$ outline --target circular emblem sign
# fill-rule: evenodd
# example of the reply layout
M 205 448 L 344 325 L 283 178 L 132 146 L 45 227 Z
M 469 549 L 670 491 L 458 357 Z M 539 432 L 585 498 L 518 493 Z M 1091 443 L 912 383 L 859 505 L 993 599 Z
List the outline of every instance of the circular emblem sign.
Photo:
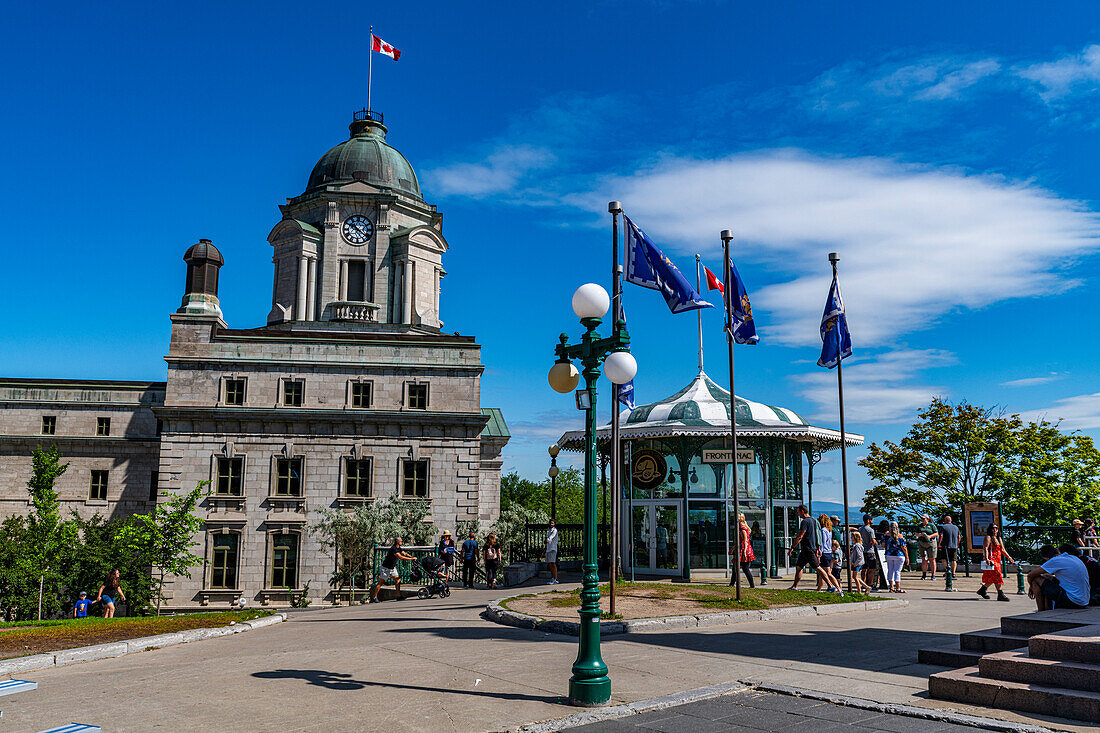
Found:
M 644 449 L 634 453 L 633 459 L 632 484 L 635 488 L 645 491 L 651 491 L 663 482 L 667 474 L 667 464 L 665 458 L 660 452 L 650 449 Z

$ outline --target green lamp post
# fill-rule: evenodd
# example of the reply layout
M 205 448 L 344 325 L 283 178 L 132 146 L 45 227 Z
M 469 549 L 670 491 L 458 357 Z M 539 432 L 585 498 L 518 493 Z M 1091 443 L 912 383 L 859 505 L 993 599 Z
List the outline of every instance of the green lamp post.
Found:
M 600 620 L 601 616 L 597 553 L 596 385 L 602 369 L 613 383 L 624 384 L 632 380 L 637 370 L 636 361 L 628 351 L 629 337 L 623 320 L 615 321 L 612 336 L 602 339 L 595 330 L 610 307 L 610 297 L 600 285 L 589 283 L 578 288 L 572 299 L 573 309 L 586 330 L 579 344 L 569 345 L 567 335 L 563 333 L 556 348 L 557 361 L 548 374 L 549 385 L 557 392 L 567 393 L 575 389 L 583 373 L 586 389 L 576 392 L 577 408 L 585 410 L 584 513 L 582 540 L 583 565 L 578 656 L 573 665 L 569 686 L 569 698 L 572 705 L 599 706 L 610 699 L 611 683 L 600 650 Z M 575 358 L 581 363 L 584 372 L 579 372 L 572 362 Z

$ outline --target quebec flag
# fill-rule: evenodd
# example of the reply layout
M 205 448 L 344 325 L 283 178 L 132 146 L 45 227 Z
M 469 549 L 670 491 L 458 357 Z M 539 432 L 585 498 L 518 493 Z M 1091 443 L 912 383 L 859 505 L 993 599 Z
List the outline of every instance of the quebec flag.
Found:
M 728 296 L 732 299 L 728 306 L 728 314 L 731 322 L 730 327 L 735 343 L 742 344 L 756 344 L 759 340 L 756 330 L 750 304 L 745 287 L 733 262 L 730 258 L 727 262 L 729 273 L 730 292 Z
M 618 402 L 632 412 L 635 408 L 634 385 L 634 379 L 625 384 L 619 385 L 618 392 Z M 620 307 L 620 316 L 625 323 L 626 318 L 625 309 Z
M 852 349 L 850 335 L 847 324 L 841 293 L 835 272 L 825 307 L 820 327 L 820 333 L 823 343 L 822 353 L 817 365 L 831 369 L 836 367 L 842 359 L 852 355 Z
M 626 257 L 625 280 L 643 287 L 658 290 L 662 293 L 670 310 L 673 314 L 714 306 L 703 299 L 677 267 L 664 254 L 629 218 L 624 215 L 626 226 Z

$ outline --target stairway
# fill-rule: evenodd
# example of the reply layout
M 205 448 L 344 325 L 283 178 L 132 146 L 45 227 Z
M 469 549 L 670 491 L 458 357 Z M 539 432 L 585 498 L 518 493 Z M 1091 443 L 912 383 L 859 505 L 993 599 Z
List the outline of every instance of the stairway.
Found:
M 1042 714 L 1100 723 L 1100 608 L 1046 611 L 1002 618 L 1000 629 L 961 635 L 959 650 L 945 648 L 920 650 L 921 662 L 953 666 L 961 660 L 962 668 L 932 674 L 929 679 L 930 697 L 974 705 Z

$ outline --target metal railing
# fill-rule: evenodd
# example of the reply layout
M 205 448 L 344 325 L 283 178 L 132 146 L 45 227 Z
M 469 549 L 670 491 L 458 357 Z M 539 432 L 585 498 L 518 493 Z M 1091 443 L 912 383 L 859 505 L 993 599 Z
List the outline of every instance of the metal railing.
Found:
M 433 546 L 402 546 L 401 551 L 414 557 L 413 561 L 398 560 L 397 568 L 402 584 L 426 585 L 424 577 L 417 581 L 412 580 L 412 569 L 422 558 L 435 555 L 437 551 L 437 547 Z M 390 549 L 390 545 L 378 545 L 374 548 L 372 577 L 376 583 L 383 559 Z
M 522 542 L 511 545 L 512 561 L 531 562 L 537 561 L 543 557 L 548 524 L 527 524 Z M 582 560 L 582 545 L 583 523 L 557 523 L 558 537 L 558 561 L 575 560 Z M 598 524 L 597 529 L 597 558 L 605 558 L 609 556 L 610 548 L 610 524 Z

